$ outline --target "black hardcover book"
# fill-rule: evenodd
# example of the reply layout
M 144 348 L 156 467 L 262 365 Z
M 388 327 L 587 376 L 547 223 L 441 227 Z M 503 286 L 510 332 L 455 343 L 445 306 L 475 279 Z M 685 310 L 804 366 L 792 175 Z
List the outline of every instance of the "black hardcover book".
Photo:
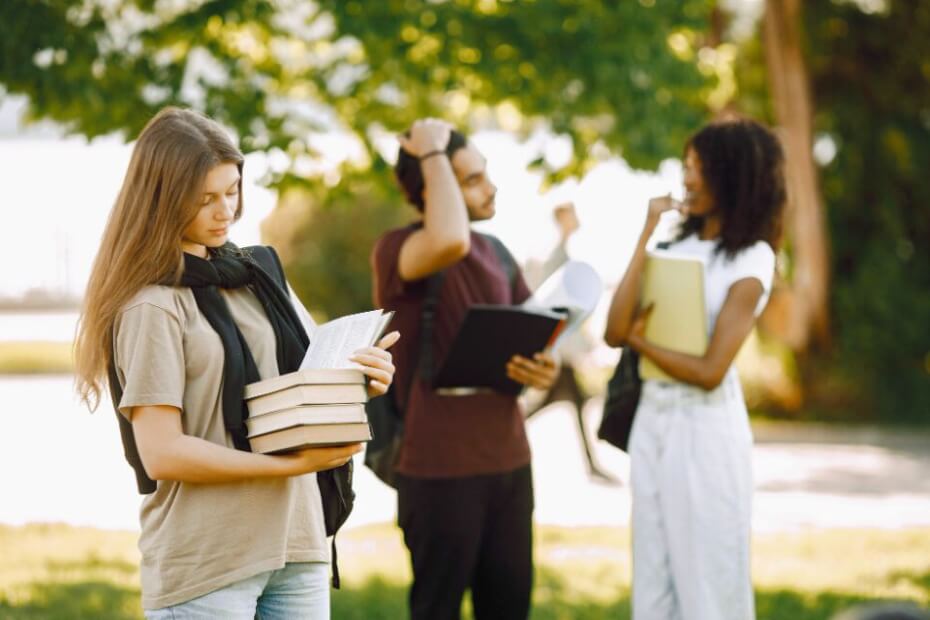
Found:
M 565 313 L 557 310 L 531 309 L 520 306 L 479 304 L 470 306 L 460 329 L 433 382 L 434 388 L 484 388 L 510 395 L 518 395 L 524 386 L 507 377 L 506 365 L 515 354 L 531 359 L 534 354 L 543 350 L 554 341 L 565 322 Z

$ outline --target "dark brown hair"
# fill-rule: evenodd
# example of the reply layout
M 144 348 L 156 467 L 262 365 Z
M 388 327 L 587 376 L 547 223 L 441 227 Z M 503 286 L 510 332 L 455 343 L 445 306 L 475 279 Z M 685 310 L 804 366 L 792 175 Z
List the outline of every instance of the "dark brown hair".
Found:
M 704 127 L 688 140 L 684 151 L 693 150 L 700 161 L 702 178 L 713 199 L 715 210 L 720 216 L 722 224 L 721 236 L 717 249 L 731 256 L 761 240 L 768 242 L 776 251 L 780 243 L 782 214 L 786 198 L 783 151 L 775 135 L 760 123 L 745 118 L 712 123 Z M 703 224 L 703 217 L 690 215 L 682 224 L 678 237 L 682 239 L 700 231 Z
M 419 159 L 400 147 L 397 161 L 394 168 L 396 178 L 409 203 L 422 212 L 424 208 L 424 198 L 423 194 L 425 186 Z M 454 153 L 467 145 L 467 138 L 461 133 L 452 129 L 449 141 L 445 149 L 446 155 L 451 159 Z

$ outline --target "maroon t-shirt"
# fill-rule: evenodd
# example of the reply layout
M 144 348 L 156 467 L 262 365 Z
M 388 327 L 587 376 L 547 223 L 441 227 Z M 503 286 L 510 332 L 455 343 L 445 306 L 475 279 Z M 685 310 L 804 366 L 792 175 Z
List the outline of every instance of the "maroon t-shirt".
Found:
M 377 307 L 395 311 L 392 328 L 401 331 L 401 339 L 392 350 L 396 369 L 394 382 L 405 417 L 405 433 L 397 470 L 409 476 L 427 478 L 448 478 L 511 471 L 531 462 L 522 412 L 515 397 L 492 393 L 483 393 L 464 396 L 439 395 L 417 376 L 412 383 L 409 398 L 404 398 L 419 343 L 421 315 L 427 280 L 403 281 L 398 273 L 398 258 L 403 242 L 421 223 L 387 232 L 376 243 L 371 258 L 374 281 L 374 300 Z M 434 364 L 441 365 L 463 321 L 469 306 L 476 304 L 519 304 L 531 295 L 519 270 L 513 291 L 493 245 L 479 234 L 472 232 L 469 254 L 445 270 L 434 321 L 433 348 Z

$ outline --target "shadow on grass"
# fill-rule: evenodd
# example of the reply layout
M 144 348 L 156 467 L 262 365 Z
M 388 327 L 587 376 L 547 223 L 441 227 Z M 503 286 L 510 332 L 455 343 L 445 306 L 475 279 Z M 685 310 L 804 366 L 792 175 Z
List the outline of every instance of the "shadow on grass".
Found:
M 624 591 L 612 600 L 598 601 L 580 599 L 569 590 L 565 580 L 552 571 L 537 570 L 533 609 L 530 617 L 534 620 L 629 620 L 631 616 L 630 592 Z M 859 604 L 881 600 L 861 595 L 838 592 L 807 593 L 784 589 L 780 590 L 756 590 L 757 620 L 827 620 L 844 610 Z M 361 586 L 333 592 L 332 619 L 337 620 L 394 620 L 408 617 L 406 605 L 407 586 L 376 578 L 366 582 Z M 930 595 L 930 574 L 901 576 L 924 587 Z M 472 618 L 466 602 L 463 618 Z

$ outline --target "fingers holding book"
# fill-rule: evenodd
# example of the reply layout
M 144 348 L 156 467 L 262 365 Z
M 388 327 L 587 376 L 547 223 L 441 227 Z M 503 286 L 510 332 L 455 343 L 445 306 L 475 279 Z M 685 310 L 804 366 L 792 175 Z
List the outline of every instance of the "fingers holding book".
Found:
M 349 360 L 359 365 L 361 370 L 368 378 L 368 397 L 375 397 L 386 393 L 392 382 L 395 370 L 392 355 L 387 349 L 398 341 L 400 337 L 399 332 L 395 331 L 383 337 L 375 346 L 359 349 Z
M 513 356 L 507 365 L 507 376 L 521 384 L 540 389 L 547 390 L 552 387 L 558 375 L 559 366 L 554 357 L 546 352 L 535 353 L 533 360 L 517 355 Z
M 352 456 L 362 451 L 363 443 L 354 443 L 345 445 L 326 447 L 315 447 L 302 449 L 274 457 L 287 460 L 293 465 L 292 475 L 296 475 L 327 470 L 342 466 L 350 460 Z
M 379 340 L 375 347 L 381 349 L 386 350 L 395 344 L 401 338 L 400 332 L 395 330 L 387 334 Z

